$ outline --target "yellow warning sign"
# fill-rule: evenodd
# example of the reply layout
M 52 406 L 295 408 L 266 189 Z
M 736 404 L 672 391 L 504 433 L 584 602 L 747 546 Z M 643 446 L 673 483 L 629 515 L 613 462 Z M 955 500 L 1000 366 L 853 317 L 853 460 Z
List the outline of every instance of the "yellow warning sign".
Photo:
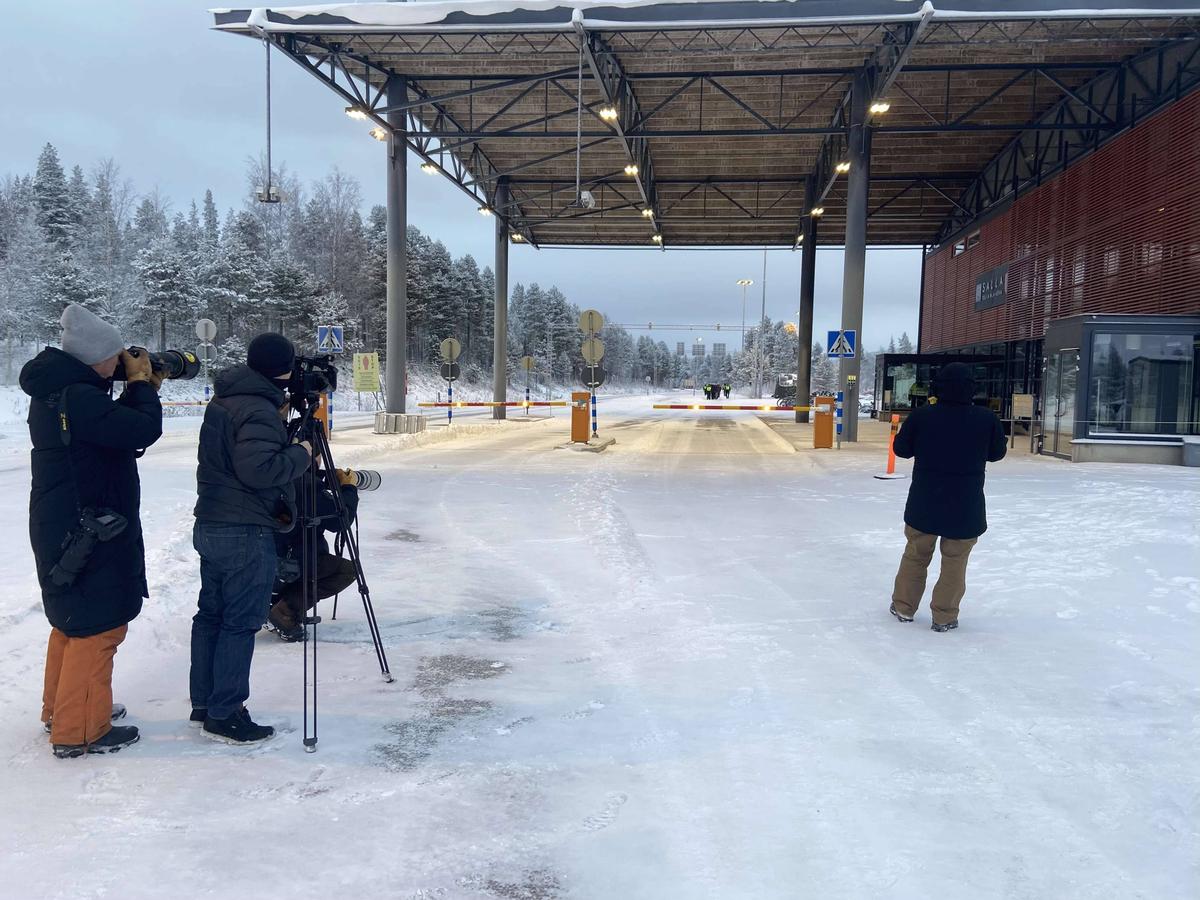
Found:
M 376 393 L 380 391 L 380 366 L 378 353 L 355 353 L 353 359 L 354 376 L 353 381 L 355 391 Z

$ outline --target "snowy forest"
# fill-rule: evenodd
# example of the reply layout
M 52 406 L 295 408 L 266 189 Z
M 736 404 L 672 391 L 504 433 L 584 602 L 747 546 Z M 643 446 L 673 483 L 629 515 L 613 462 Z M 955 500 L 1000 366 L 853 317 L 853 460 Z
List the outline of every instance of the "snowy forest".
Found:
M 217 322 L 217 367 L 243 359 L 247 340 L 263 330 L 280 330 L 308 351 L 317 322 L 343 322 L 348 350 L 385 350 L 386 213 L 383 206 L 372 206 L 364 219 L 361 185 L 335 168 L 307 186 L 283 165 L 271 173 L 283 199 L 273 205 L 256 201 L 255 190 L 267 180 L 264 161 L 247 161 L 245 197 L 222 213 L 210 190 L 180 207 L 155 190 L 141 194 L 114 160 L 104 160 L 87 172 L 78 164 L 67 171 L 54 146 L 46 144 L 32 173 L 0 179 L 0 329 L 3 383 L 12 383 L 19 365 L 41 345 L 57 341 L 59 316 L 66 303 L 77 302 L 118 325 L 128 341 L 157 349 L 195 347 L 195 320 L 205 316 Z M 454 258 L 445 245 L 410 225 L 407 232 L 408 268 L 409 358 L 412 366 L 432 365 L 441 339 L 453 335 L 461 341 L 464 379 L 490 380 L 493 348 L 493 273 L 469 255 Z M 779 372 L 795 372 L 796 325 L 768 320 L 745 334 L 745 351 L 694 357 L 691 346 L 680 347 L 609 324 L 602 333 L 609 384 L 651 381 L 661 387 L 679 387 L 689 379 L 753 385 L 760 365 L 767 394 Z M 534 356 L 539 381 L 572 384 L 580 367 L 579 309 L 558 288 L 515 284 L 510 295 L 508 358 L 513 378 L 521 355 Z M 830 390 L 836 380 L 836 364 L 817 342 L 813 355 L 813 389 Z M 873 356 L 864 358 L 863 385 L 873 385 Z

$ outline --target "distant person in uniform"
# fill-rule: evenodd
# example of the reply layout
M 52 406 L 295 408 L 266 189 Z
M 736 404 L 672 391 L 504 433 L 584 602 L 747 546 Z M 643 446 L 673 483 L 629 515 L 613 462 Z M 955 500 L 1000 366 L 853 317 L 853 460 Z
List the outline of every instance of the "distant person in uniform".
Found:
M 728 382 L 723 385 L 723 390 L 724 398 L 727 399 L 730 397 L 731 391 L 731 386 Z
M 907 543 L 896 578 L 890 612 L 901 622 L 912 622 L 925 590 L 928 564 L 941 537 L 941 572 L 932 593 L 932 630 L 942 632 L 958 628 L 959 606 L 966 589 L 965 577 L 968 558 L 979 536 L 986 531 L 984 484 L 986 463 L 1004 459 L 1007 443 L 1001 421 L 988 409 L 972 405 L 974 386 L 969 367 L 956 362 L 943 367 L 934 381 L 934 401 L 915 410 L 906 418 L 893 443 L 897 457 L 916 459 L 904 517 Z

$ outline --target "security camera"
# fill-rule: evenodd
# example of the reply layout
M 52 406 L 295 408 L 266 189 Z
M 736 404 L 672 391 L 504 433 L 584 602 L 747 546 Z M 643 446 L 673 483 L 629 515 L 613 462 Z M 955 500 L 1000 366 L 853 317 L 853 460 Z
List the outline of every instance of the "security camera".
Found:
M 593 195 L 590 191 L 584 190 L 580 192 L 579 200 L 579 204 L 586 209 L 592 209 L 596 207 L 596 201 Z

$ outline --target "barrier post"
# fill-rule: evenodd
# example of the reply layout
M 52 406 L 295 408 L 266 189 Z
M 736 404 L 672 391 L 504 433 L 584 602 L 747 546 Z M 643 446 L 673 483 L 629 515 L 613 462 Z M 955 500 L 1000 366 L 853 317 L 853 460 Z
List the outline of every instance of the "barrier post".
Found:
M 894 449 L 894 442 L 899 429 L 900 419 L 899 414 L 893 413 L 890 418 L 890 432 L 888 444 L 888 456 L 886 472 L 877 474 L 874 477 L 878 479 L 887 480 L 897 480 L 906 477 L 902 474 L 895 473 L 896 463 L 896 457 Z
M 592 437 L 598 437 L 597 422 L 597 400 L 595 390 L 592 389 L 590 398 L 592 430 Z
M 836 399 L 835 403 L 836 407 L 835 413 L 836 425 L 836 436 L 837 448 L 840 449 L 841 445 L 843 430 L 843 414 L 844 392 L 839 390 L 836 394 Z
M 585 392 L 571 392 L 571 440 L 575 443 L 588 443 L 588 416 L 589 394 Z
M 890 418 L 890 433 L 888 445 L 888 452 L 887 475 L 895 475 L 896 458 L 894 448 L 894 442 L 898 431 L 899 423 L 899 414 L 893 413 Z
M 449 404 L 447 408 L 448 422 L 448 426 L 452 424 L 453 412 L 453 382 L 448 380 L 447 400 Z

